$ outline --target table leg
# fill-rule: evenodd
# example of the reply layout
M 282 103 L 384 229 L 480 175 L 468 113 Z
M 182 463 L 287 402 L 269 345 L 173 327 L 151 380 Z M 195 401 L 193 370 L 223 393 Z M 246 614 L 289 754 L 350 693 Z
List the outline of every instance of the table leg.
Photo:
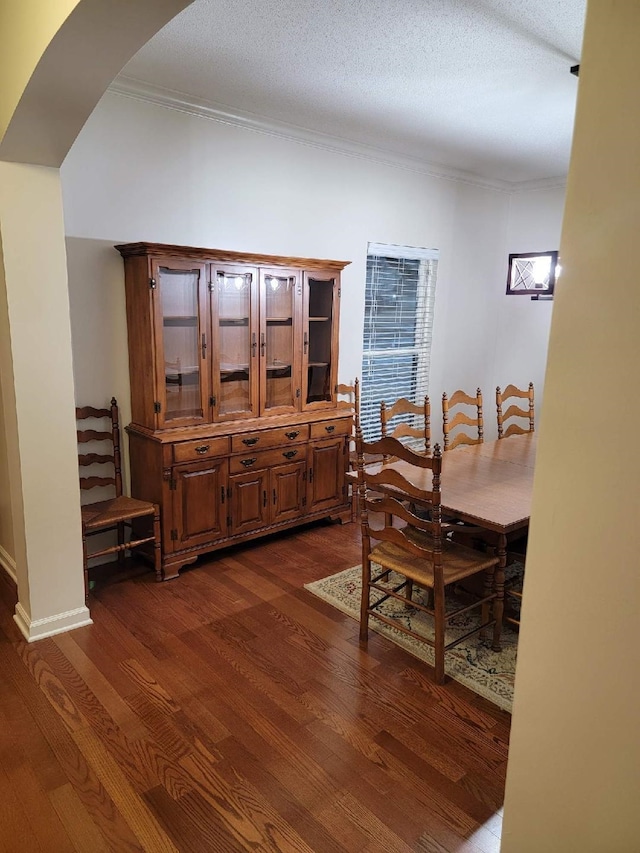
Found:
M 507 538 L 505 534 L 500 534 L 498 540 L 497 554 L 499 562 L 495 569 L 494 580 L 494 585 L 496 596 L 494 603 L 494 615 L 495 621 L 492 648 L 495 651 L 501 651 L 501 647 L 500 640 L 502 627 L 504 606 L 504 591 L 505 571 L 507 556 Z

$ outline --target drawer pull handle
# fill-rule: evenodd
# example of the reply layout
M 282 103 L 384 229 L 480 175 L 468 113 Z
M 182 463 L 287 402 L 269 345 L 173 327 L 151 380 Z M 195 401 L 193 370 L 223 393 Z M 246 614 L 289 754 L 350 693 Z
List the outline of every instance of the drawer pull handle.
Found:
M 210 449 L 210 444 L 205 444 L 207 445 L 202 445 L 195 447 L 195 449 L 196 453 L 200 454 L 204 454 L 205 453 Z
M 285 433 L 285 435 L 288 439 L 292 440 L 296 438 L 299 434 L 299 431 L 290 431 Z
M 282 454 L 285 458 L 290 459 L 296 456 L 298 452 L 297 450 L 289 450 L 291 451 L 286 451 Z
M 241 464 L 245 467 L 249 467 L 254 464 L 257 460 L 257 457 L 252 457 L 254 458 L 250 458 L 241 460 Z
M 246 446 L 252 446 L 258 443 L 259 439 L 259 438 L 255 437 L 253 438 L 246 438 L 242 439 L 242 443 Z
M 332 433 L 335 429 L 335 425 L 327 425 L 329 426 L 325 426 L 325 430 L 329 433 Z

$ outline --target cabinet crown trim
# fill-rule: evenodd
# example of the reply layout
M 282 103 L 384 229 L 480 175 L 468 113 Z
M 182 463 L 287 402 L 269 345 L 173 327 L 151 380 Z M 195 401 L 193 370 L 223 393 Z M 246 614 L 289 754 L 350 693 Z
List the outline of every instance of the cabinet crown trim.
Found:
M 142 242 L 137 243 L 121 244 L 114 246 L 124 258 L 134 256 L 151 256 L 168 257 L 215 262 L 215 261 L 248 264 L 265 267 L 283 266 L 305 269 L 330 270 L 339 272 L 351 262 L 327 259 L 316 259 L 237 252 L 229 250 L 213 249 Z

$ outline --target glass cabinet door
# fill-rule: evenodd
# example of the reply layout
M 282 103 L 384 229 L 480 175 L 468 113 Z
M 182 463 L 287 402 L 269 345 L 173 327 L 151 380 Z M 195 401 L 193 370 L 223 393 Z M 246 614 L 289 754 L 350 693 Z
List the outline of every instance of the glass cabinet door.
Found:
M 302 285 L 297 271 L 276 270 L 261 270 L 261 317 L 260 342 L 261 376 L 261 412 L 272 414 L 296 411 L 300 408 L 299 368 L 300 360 L 300 348 L 296 338 L 299 326 L 298 312 L 301 300 Z
M 212 314 L 214 326 L 213 338 L 216 342 L 216 360 L 214 364 L 214 393 L 216 420 L 224 420 L 257 416 L 258 412 L 257 378 L 258 348 L 257 306 L 258 302 L 258 291 L 256 270 L 243 267 L 220 267 L 214 266 L 211 273 L 213 308 Z
M 160 400 L 156 402 L 160 425 L 166 426 L 209 421 L 208 390 L 209 386 L 207 324 L 206 278 L 204 264 L 170 260 L 166 263 L 160 260 L 153 263 L 152 285 L 155 289 L 157 366 L 157 380 Z
M 338 289 L 338 279 L 336 273 L 326 272 L 305 273 L 304 288 L 303 372 L 303 407 L 307 409 L 312 408 L 326 408 L 335 398 L 335 387 L 337 379 Z

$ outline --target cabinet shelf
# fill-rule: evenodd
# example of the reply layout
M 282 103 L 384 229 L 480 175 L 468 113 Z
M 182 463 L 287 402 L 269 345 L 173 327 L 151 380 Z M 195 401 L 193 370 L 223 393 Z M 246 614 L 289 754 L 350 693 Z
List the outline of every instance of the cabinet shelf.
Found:
M 328 322 L 331 318 L 328 316 L 312 316 L 314 317 L 309 317 L 309 322 Z
M 244 327 L 248 326 L 249 322 L 249 317 L 230 318 L 219 318 L 219 326 L 224 327 L 230 327 L 237 326 Z
M 165 328 L 172 327 L 196 327 L 198 324 L 198 317 L 193 315 L 167 315 L 163 317 L 163 324 Z
M 309 362 L 307 367 L 314 368 L 325 368 L 329 366 L 329 362 Z
M 238 367 L 237 369 L 226 369 L 220 371 L 220 381 L 223 383 L 228 383 L 234 381 L 249 381 L 249 368 Z
M 292 317 L 267 317 L 266 320 L 267 324 L 274 324 L 292 325 Z

